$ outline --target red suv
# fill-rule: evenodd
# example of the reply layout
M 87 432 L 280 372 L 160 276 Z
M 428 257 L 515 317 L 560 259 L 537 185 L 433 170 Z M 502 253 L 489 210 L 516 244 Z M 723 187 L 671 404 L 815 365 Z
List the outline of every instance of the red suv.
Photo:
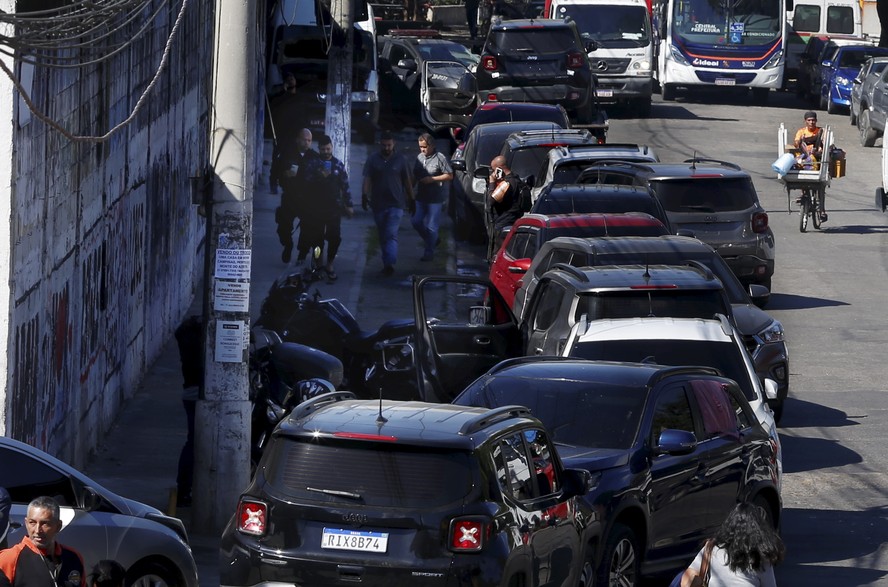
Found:
M 558 215 L 527 214 L 515 222 L 491 264 L 490 280 L 511 307 L 516 292 L 521 285 L 521 279 L 527 271 L 533 258 L 545 242 L 557 237 L 568 236 L 581 237 L 616 236 L 659 236 L 668 234 L 667 228 L 657 219 L 646 213 L 633 212 L 620 214 L 580 214 Z

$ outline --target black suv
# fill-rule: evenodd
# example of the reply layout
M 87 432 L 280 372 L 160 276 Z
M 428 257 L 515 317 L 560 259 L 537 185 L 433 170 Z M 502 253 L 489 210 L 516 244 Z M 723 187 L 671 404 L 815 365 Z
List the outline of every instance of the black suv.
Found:
M 252 481 L 239 500 L 236 511 L 221 540 L 221 585 L 234 586 L 282 584 L 319 585 L 354 583 L 369 586 L 409 585 L 426 586 L 464 585 L 487 586 L 544 584 L 565 587 L 591 583 L 591 565 L 587 561 L 587 511 L 580 497 L 592 483 L 587 471 L 564 469 L 544 427 L 525 408 L 512 405 L 494 410 L 417 402 L 359 401 L 349 392 L 333 392 L 303 402 L 276 428 Z
M 598 110 L 595 100 L 595 79 L 587 54 L 590 49 L 581 38 L 574 22 L 549 19 L 495 21 L 491 26 L 481 54 L 481 61 L 475 73 L 478 104 L 489 101 L 557 103 L 565 107 L 576 122 L 587 125 L 605 123 L 606 117 Z
M 593 559 L 596 586 L 641 585 L 640 575 L 652 575 L 685 566 L 738 502 L 751 502 L 763 507 L 776 528 L 781 514 L 776 449 L 736 383 L 708 367 L 671 367 L 648 364 L 597 362 L 548 357 L 519 359 L 503 362 L 471 384 L 453 403 L 492 408 L 516 403 L 527 406 L 545 424 L 564 464 L 591 472 L 595 483 L 583 499 L 592 507 Z
M 659 163 L 603 162 L 593 164 L 581 173 L 577 183 L 632 184 L 650 189 L 662 205 L 674 229 L 685 231 L 711 246 L 724 258 L 741 282 L 762 284 L 770 290 L 775 264 L 775 237 L 769 225 L 768 215 L 761 204 L 749 173 L 732 163 L 709 159 L 695 158 L 679 163 Z
M 559 237 L 544 243 L 523 278 L 521 287 L 516 293 L 512 309 L 519 320 L 525 313 L 526 301 L 532 299 L 541 277 L 555 265 L 568 264 L 578 267 L 603 265 L 656 264 L 677 264 L 694 261 L 704 264 L 720 281 L 731 305 L 731 311 L 725 314 L 731 317 L 754 363 L 758 377 L 773 379 L 777 384 L 777 400 L 768 400 L 777 421 L 781 418 L 789 387 L 789 357 L 783 325 L 751 302 L 764 305 L 769 293 L 763 286 L 750 285 L 748 293 L 719 254 L 710 246 L 696 239 L 672 235 L 657 237 L 615 237 L 589 238 Z

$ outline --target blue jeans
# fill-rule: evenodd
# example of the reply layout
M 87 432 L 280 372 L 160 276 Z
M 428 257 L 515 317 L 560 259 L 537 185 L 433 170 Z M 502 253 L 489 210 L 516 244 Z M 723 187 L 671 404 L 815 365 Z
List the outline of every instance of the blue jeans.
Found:
M 373 211 L 379 237 L 382 257 L 384 266 L 393 266 L 397 263 L 398 245 L 398 232 L 401 219 L 403 215 L 403 209 L 399 207 L 387 207 Z
M 443 203 L 428 203 L 417 201 L 415 203 L 416 209 L 411 221 L 413 227 L 422 238 L 425 245 L 424 252 L 424 256 L 428 257 L 432 256 L 438 239 L 439 218 Z

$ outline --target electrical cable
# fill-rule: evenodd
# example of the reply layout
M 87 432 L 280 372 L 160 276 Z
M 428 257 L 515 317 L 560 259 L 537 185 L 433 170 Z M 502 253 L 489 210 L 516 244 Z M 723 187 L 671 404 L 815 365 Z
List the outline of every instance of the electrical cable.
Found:
M 13 83 L 31 112 L 39 119 L 73 142 L 104 142 L 111 138 L 114 134 L 134 120 L 136 116 L 146 102 L 148 95 L 152 92 L 168 62 L 172 45 L 190 0 L 182 0 L 182 4 L 165 45 L 159 65 L 152 79 L 140 96 L 128 117 L 101 136 L 91 136 L 75 135 L 64 128 L 39 110 L 29 97 L 27 91 L 2 59 L 0 59 L 0 68 Z M 93 4 L 84 0 L 83 4 Z

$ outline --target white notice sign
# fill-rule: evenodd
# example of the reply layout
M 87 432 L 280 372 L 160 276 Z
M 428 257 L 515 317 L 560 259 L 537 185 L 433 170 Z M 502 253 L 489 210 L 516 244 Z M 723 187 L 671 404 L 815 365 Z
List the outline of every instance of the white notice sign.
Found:
M 249 283 L 221 280 L 217 279 L 215 282 L 214 293 L 214 311 L 239 312 L 249 312 Z
M 215 347 L 214 362 L 242 362 L 246 346 L 245 341 L 246 324 L 242 321 L 217 321 L 216 326 Z
M 216 250 L 215 277 L 225 279 L 249 279 L 251 270 L 251 249 L 223 249 L 221 248 Z

